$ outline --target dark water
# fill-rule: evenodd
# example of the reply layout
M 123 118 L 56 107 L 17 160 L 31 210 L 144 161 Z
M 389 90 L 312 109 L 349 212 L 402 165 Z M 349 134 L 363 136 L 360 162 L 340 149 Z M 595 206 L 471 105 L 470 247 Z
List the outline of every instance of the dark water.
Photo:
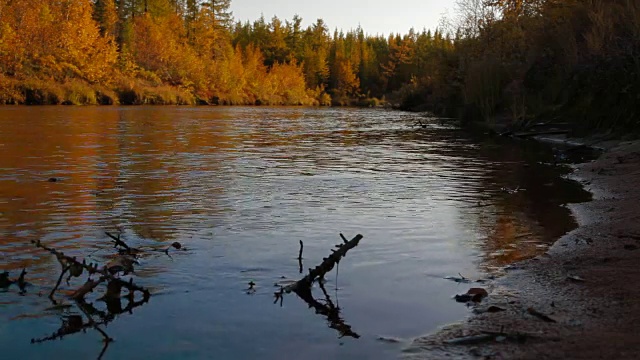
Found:
M 62 316 L 82 314 L 76 306 L 55 309 L 46 297 L 61 270 L 54 257 L 29 244 L 35 239 L 74 255 L 103 263 L 114 250 L 103 231 L 119 232 L 130 245 L 158 250 L 177 240 L 188 249 L 169 257 L 159 252 L 147 252 L 137 269 L 136 282 L 153 290 L 150 302 L 117 316 L 101 329 L 116 340 L 105 350 L 104 359 L 176 359 L 384 359 L 397 357 L 404 345 L 377 340 L 380 336 L 409 339 L 464 317 L 469 311 L 450 297 L 469 288 L 442 278 L 460 273 L 473 279 L 499 273 L 505 264 L 541 253 L 552 240 L 576 226 L 564 204 L 588 199 L 588 195 L 573 183 L 560 177 L 562 171 L 550 164 L 558 159 L 553 150 L 532 142 L 510 143 L 506 140 L 476 137 L 436 120 L 428 120 L 427 129 L 412 126 L 419 115 L 379 110 L 276 108 L 66 107 L 0 108 L 0 269 L 16 277 L 22 267 L 28 268 L 27 280 L 33 284 L 22 297 L 15 286 L 0 292 L 0 346 L 3 358 L 97 358 L 103 348 L 102 335 L 93 329 L 33 345 L 29 340 L 49 336 L 62 326 Z M 298 278 L 298 240 L 304 240 L 304 269 L 317 265 L 339 241 L 339 231 L 350 237 L 360 232 L 365 238 L 340 264 L 337 282 L 334 269 L 325 285 L 333 303 L 341 309 L 340 316 L 361 338 L 342 337 L 324 317 L 293 294 L 286 296 L 282 307 L 273 304 L 274 282 Z M 254 295 L 245 293 L 249 280 L 258 283 Z M 320 289 L 313 289 L 317 299 L 325 299 Z M 63 289 L 79 287 L 78 280 Z M 97 300 L 94 307 L 106 311 Z

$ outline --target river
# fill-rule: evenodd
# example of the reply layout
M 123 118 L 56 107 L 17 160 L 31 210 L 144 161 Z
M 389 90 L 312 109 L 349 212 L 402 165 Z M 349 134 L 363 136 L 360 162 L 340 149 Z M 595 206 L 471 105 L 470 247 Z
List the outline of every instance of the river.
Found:
M 0 112 L 0 269 L 15 277 L 26 267 L 27 291 L 21 295 L 15 286 L 0 291 L 0 347 L 6 359 L 70 358 L 137 359 L 386 359 L 398 357 L 407 341 L 465 317 L 469 309 L 451 298 L 473 286 L 443 279 L 460 274 L 475 280 L 497 275 L 511 262 L 541 254 L 554 239 L 577 226 L 564 204 L 589 200 L 589 194 L 562 176 L 569 169 L 554 165 L 565 157 L 555 149 L 532 142 L 494 138 L 461 130 L 452 122 L 409 113 L 377 109 L 222 107 L 1 107 Z M 90 328 L 55 341 L 31 342 L 52 335 L 70 315 L 83 315 L 76 306 L 53 306 L 47 296 L 61 271 L 55 257 L 31 245 L 33 239 L 68 253 L 104 264 L 115 251 L 104 231 L 120 235 L 129 245 L 149 249 L 136 266 L 135 282 L 152 290 L 149 302 L 117 315 L 103 329 L 114 341 L 105 350 L 100 333 Z M 319 289 L 312 290 L 321 303 L 339 308 L 339 324 L 309 306 L 294 294 L 285 295 L 282 305 L 274 303 L 275 283 L 299 279 L 298 240 L 304 241 L 303 270 L 319 264 L 340 241 L 339 232 L 349 238 L 361 233 L 364 238 L 327 277 L 326 288 L 331 304 Z M 185 251 L 172 249 L 169 257 L 160 251 L 177 240 Z M 360 338 L 340 335 L 346 325 Z M 72 289 L 82 284 L 76 280 L 61 289 Z M 246 291 L 249 282 L 255 282 L 255 291 Z M 97 300 L 94 307 L 107 311 Z

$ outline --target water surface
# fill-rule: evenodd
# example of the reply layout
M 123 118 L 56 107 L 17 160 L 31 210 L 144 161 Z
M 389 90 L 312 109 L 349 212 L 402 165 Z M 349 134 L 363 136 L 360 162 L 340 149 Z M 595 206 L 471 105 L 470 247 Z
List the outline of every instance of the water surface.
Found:
M 446 122 L 408 113 L 377 110 L 281 108 L 78 107 L 0 107 L 0 269 L 16 276 L 23 267 L 28 268 L 27 280 L 34 283 L 22 297 L 15 287 L 0 292 L 0 346 L 7 358 L 97 358 L 103 347 L 101 334 L 92 330 L 33 345 L 29 340 L 49 336 L 61 326 L 63 315 L 81 314 L 77 308 L 53 308 L 46 296 L 60 272 L 54 257 L 34 248 L 29 242 L 36 239 L 69 253 L 103 263 L 114 251 L 104 231 L 119 232 L 130 245 L 160 250 L 177 240 L 188 249 L 169 257 L 157 252 L 144 256 L 137 270 L 136 282 L 152 289 L 151 301 L 113 319 L 104 329 L 115 340 L 103 354 L 104 359 L 188 358 L 193 359 L 385 359 L 397 357 L 403 344 L 380 341 L 381 336 L 408 340 L 465 317 L 469 310 L 450 298 L 469 287 L 442 278 L 460 273 L 474 279 L 500 273 L 505 264 L 543 252 L 549 243 L 575 226 L 565 203 L 586 200 L 589 196 L 575 184 L 559 176 L 565 171 L 553 165 L 559 158 L 557 151 L 532 142 L 518 142 L 471 135 Z M 297 259 L 298 239 L 304 242 L 304 269 L 317 265 L 340 240 L 340 231 L 349 238 L 361 232 L 365 238 L 328 277 L 326 288 L 341 317 L 361 338 L 341 337 L 328 320 L 293 294 L 286 296 L 282 307 L 273 303 L 274 283 L 300 277 Z M 255 294 L 245 293 L 249 281 L 257 283 Z M 320 289 L 313 289 L 318 299 L 326 301 Z M 427 127 L 414 126 L 418 117 Z

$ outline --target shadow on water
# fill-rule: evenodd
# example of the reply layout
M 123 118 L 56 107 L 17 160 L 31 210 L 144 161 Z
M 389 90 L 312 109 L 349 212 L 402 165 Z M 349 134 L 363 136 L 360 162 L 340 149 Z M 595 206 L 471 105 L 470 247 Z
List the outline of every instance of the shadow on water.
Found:
M 43 337 L 30 339 L 32 344 L 37 344 L 50 341 L 61 340 L 70 335 L 84 333 L 91 329 L 96 331 L 102 336 L 104 344 L 96 359 L 102 359 L 113 339 L 101 328 L 106 326 L 117 318 L 120 314 L 133 314 L 134 309 L 143 305 L 149 301 L 148 296 L 142 299 L 137 301 L 132 297 L 128 297 L 127 301 L 127 305 L 123 308 L 121 299 L 113 299 L 105 300 L 106 310 L 98 310 L 93 303 L 89 303 L 84 301 L 75 301 L 69 308 L 64 310 L 64 314 L 59 316 L 62 323 L 59 329 L 58 329 L 50 335 Z M 82 315 L 73 313 L 73 309 L 80 312 Z M 65 305 L 53 304 L 63 309 Z
M 542 254 L 553 241 L 576 226 L 565 204 L 590 200 L 590 195 L 565 177 L 574 150 L 469 133 L 442 121 L 422 119 L 422 126 L 415 126 L 416 114 L 378 110 L 275 108 L 0 108 L 0 271 L 15 272 L 27 267 L 33 285 L 23 296 L 8 290 L 0 293 L 0 326 L 0 346 L 9 349 L 8 356 L 95 357 L 124 358 L 134 349 L 146 349 L 140 356 L 161 359 L 210 357 L 209 348 L 222 358 L 281 358 L 287 352 L 309 359 L 390 358 L 399 349 L 376 341 L 382 334 L 401 339 L 420 335 L 467 314 L 450 297 L 461 290 L 443 277 L 460 273 L 473 278 L 499 273 L 509 263 Z M 48 303 L 37 293 L 47 293 L 60 274 L 55 256 L 36 250 L 29 241 L 38 240 L 71 256 L 107 263 L 114 259 L 103 232 L 117 230 L 134 246 L 161 253 L 174 242 L 186 243 L 190 250 L 178 256 L 142 256 L 135 279 L 151 285 L 152 301 L 121 297 L 103 303 L 95 299 L 42 310 Z M 304 294 L 280 307 L 266 307 L 273 293 L 269 284 L 289 273 L 303 273 L 302 255 L 294 260 L 296 239 L 303 239 L 308 259 L 322 259 L 333 244 L 326 236 L 339 231 L 364 233 L 366 240 L 341 266 L 340 288 L 332 278 L 317 285 L 323 296 Z M 85 331 L 118 341 L 95 344 L 81 336 Z M 42 347 L 22 346 L 37 331 L 51 336 L 33 338 Z M 65 338 L 64 346 L 45 345 L 55 338 Z M 245 283 L 250 282 L 253 296 L 242 296 Z M 109 336 L 96 330 L 109 324 Z

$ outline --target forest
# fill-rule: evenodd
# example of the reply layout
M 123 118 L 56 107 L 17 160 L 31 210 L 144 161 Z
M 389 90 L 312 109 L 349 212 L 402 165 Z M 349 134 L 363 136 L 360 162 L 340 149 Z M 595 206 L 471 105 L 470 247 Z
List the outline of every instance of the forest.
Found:
M 361 28 L 332 31 L 321 18 L 304 28 L 300 16 L 289 20 L 259 18 L 252 22 L 235 22 L 228 0 L 0 0 L 0 104 L 183 104 L 258 105 L 337 105 L 376 106 L 383 103 L 405 109 L 422 110 L 472 121 L 527 121 L 534 118 L 563 118 L 593 128 L 635 129 L 640 101 L 640 0 L 458 0 L 452 16 L 443 20 L 438 30 L 409 30 L 406 34 L 370 35 Z

